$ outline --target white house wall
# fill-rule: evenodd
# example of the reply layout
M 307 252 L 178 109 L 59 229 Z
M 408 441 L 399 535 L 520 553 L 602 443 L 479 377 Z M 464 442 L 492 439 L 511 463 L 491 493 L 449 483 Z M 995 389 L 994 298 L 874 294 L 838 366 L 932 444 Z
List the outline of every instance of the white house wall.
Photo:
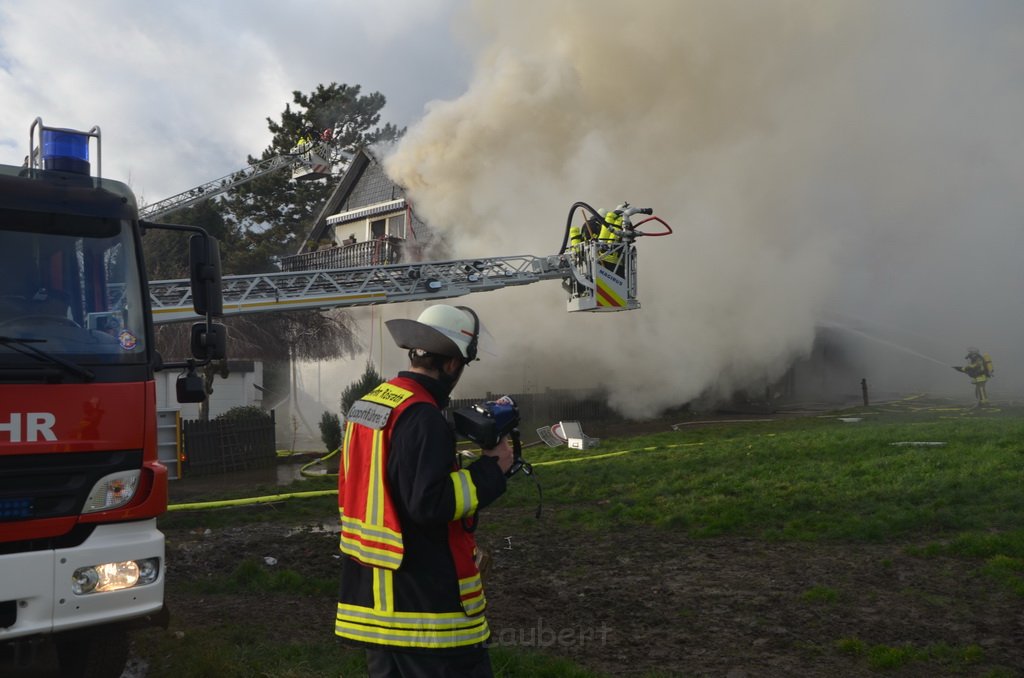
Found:
M 218 376 L 213 383 L 213 392 L 210 397 L 210 417 L 213 418 L 234 407 L 243 406 L 262 406 L 262 392 L 255 386 L 263 384 L 263 362 L 255 361 L 251 372 L 231 372 L 226 380 Z M 182 419 L 197 419 L 199 415 L 199 403 L 178 403 L 176 397 L 176 382 L 181 370 L 168 370 L 156 373 L 156 387 L 157 407 L 161 410 L 180 410 Z

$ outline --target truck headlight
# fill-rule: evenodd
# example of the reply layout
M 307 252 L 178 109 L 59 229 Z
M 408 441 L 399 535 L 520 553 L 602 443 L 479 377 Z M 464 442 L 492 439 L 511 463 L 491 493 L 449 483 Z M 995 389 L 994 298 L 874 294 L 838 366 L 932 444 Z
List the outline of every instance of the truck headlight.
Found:
M 76 569 L 72 575 L 72 591 L 77 595 L 120 590 L 153 583 L 159 578 L 160 558 L 149 558 L 136 561 L 128 561 L 105 563 Z
M 94 485 L 87 498 L 82 510 L 82 514 L 108 510 L 120 507 L 130 502 L 138 488 L 141 475 L 140 470 L 136 469 L 112 473 L 102 478 Z

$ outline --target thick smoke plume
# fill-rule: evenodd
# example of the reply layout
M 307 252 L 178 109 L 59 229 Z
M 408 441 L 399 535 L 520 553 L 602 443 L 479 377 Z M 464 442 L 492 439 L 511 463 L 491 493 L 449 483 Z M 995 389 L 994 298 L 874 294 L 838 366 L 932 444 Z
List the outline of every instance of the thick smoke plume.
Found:
M 675 228 L 674 236 L 639 241 L 641 311 L 612 314 L 567 314 L 559 284 L 551 282 L 459 300 L 477 308 L 498 344 L 500 356 L 467 371 L 465 390 L 607 386 L 617 409 L 639 417 L 698 397 L 766 384 L 809 351 L 821 323 L 884 335 L 885 342 L 911 348 L 880 362 L 886 372 L 860 375 L 893 389 L 948 388 L 969 392 L 963 377 L 935 362 L 959 363 L 967 344 L 978 344 L 998 357 L 1003 394 L 1021 384 L 1020 320 L 1024 135 L 1019 67 L 1024 58 L 1020 29 L 1024 6 L 1013 3 L 705 0 L 624 3 L 617 0 L 525 0 L 513 3 L 477 2 L 463 29 L 479 44 L 475 74 L 464 96 L 434 103 L 385 161 L 389 174 L 410 190 L 417 212 L 454 244 L 456 256 L 553 253 L 560 243 L 569 206 L 577 199 L 608 208 L 625 200 L 652 208 Z M 914 344 L 911 331 L 926 339 L 935 355 Z M 415 317 L 418 306 L 388 311 Z

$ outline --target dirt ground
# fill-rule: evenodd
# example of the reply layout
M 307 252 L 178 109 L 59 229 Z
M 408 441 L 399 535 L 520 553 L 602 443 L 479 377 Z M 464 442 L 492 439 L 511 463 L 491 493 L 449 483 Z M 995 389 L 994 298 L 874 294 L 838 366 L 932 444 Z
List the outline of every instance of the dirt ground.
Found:
M 693 540 L 673 534 L 659 534 L 652 538 L 626 533 L 598 535 L 542 534 L 539 530 L 511 541 L 512 550 L 501 549 L 490 581 L 494 623 L 500 643 L 503 629 L 545 625 L 556 629 L 605 630 L 595 641 L 552 648 L 584 664 L 618 676 L 657 670 L 686 675 L 741 676 L 851 676 L 872 674 L 863 658 L 837 652 L 837 641 L 854 637 L 873 644 L 926 646 L 943 642 L 953 646 L 976 644 L 984 648 L 987 668 L 969 673 L 977 676 L 996 666 L 1024 668 L 1024 615 L 1019 601 L 996 589 L 991 581 L 980 577 L 974 563 L 908 557 L 901 547 L 877 546 L 768 544 L 744 539 Z M 919 666 L 898 675 L 937 676 L 935 666 Z M 812 595 L 827 590 L 827 598 Z
M 828 544 L 773 543 L 739 538 L 693 539 L 672 531 L 582 533 L 558 526 L 557 507 L 545 506 L 544 516 L 537 521 L 530 510 L 493 508 L 489 525 L 516 525 L 514 530 L 489 527 L 486 512 L 477 536 L 481 546 L 492 558 L 485 575 L 493 643 L 549 652 L 611 676 L 649 675 L 721 676 L 729 678 L 781 677 L 781 676 L 1024 676 L 1024 601 L 981 571 L 982 562 L 948 557 L 911 556 L 912 547 L 924 544 Z M 310 530 L 258 525 L 218 530 L 168 530 L 168 602 L 176 628 L 202 628 L 223 621 L 264 618 L 273 610 L 273 632 L 283 639 L 320 638 L 332 633 L 334 599 L 311 599 L 302 596 L 202 596 L 183 593 L 174 582 L 230 572 L 242 557 L 275 558 L 276 565 L 316 577 L 337 577 L 339 566 L 335 536 L 310 525 Z M 883 671 L 871 667 L 867 655 L 839 649 L 841 641 L 861 640 L 866 646 L 977 647 L 981 658 L 968 663 L 918 661 Z M 172 486 L 172 504 L 185 485 Z
M 694 539 L 662 532 L 652 538 L 636 532 L 580 534 L 556 527 L 551 514 L 537 524 L 529 514 L 518 534 L 496 535 L 481 527 L 480 543 L 493 558 L 485 578 L 494 643 L 554 653 L 611 676 L 645 675 L 724 676 L 728 678 L 794 676 L 878 676 L 864 656 L 838 650 L 840 640 L 857 638 L 870 645 L 980 646 L 982 660 L 962 666 L 920 662 L 882 673 L 895 676 L 1024 676 L 1024 603 L 980 572 L 977 561 L 907 556 L 906 545 L 774 544 L 742 539 Z M 273 609 L 274 631 L 282 639 L 321 638 L 332 631 L 333 600 L 290 596 L 201 596 L 177 591 L 174 581 L 230 572 L 241 557 L 274 558 L 277 564 L 312 576 L 337 577 L 336 538 L 329 534 L 262 525 L 239 530 L 169 532 L 167 600 L 177 628 L 198 628 L 241 619 L 262 619 Z
M 520 534 L 495 536 L 481 527 L 480 544 L 493 558 L 485 578 L 493 640 L 499 645 L 525 647 L 555 653 L 612 676 L 641 675 L 652 672 L 690 676 L 877 676 L 864 657 L 838 650 L 837 642 L 855 637 L 869 644 L 981 646 L 982 661 L 962 667 L 915 663 L 885 675 L 912 676 L 963 675 L 1024 675 L 1024 603 L 978 572 L 977 561 L 909 556 L 904 545 L 822 545 L 774 544 L 738 539 L 691 540 L 675 534 L 631 532 L 573 534 L 553 526 L 550 514 L 538 524 L 530 512 L 517 516 L 524 526 Z M 275 558 L 277 567 L 288 567 L 314 577 L 337 577 L 339 567 L 335 536 L 311 531 L 292 533 L 281 526 L 257 525 L 218 532 L 169 532 L 167 597 L 176 628 L 200 627 L 243 619 L 263 619 L 273 609 L 273 633 L 292 640 L 330 638 L 334 600 L 291 596 L 182 594 L 173 584 L 178 578 L 228 574 L 242 557 Z

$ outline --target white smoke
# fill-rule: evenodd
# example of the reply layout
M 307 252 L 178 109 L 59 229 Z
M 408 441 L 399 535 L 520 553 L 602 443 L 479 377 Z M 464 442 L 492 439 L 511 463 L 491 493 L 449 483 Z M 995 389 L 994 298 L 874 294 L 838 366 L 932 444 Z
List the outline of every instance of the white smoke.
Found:
M 418 213 L 453 242 L 458 256 L 553 253 L 561 241 L 566 215 L 574 200 L 608 208 L 625 200 L 652 208 L 676 230 L 670 237 L 639 240 L 641 311 L 612 314 L 565 314 L 563 292 L 554 281 L 460 300 L 476 308 L 500 343 L 501 357 L 467 372 L 466 381 L 482 390 L 514 390 L 524 384 L 573 387 L 605 385 L 611 389 L 613 406 L 639 417 L 710 391 L 721 393 L 776 378 L 812 345 L 816 324 L 825 312 L 844 311 L 877 323 L 941 337 L 951 365 L 971 343 L 1004 357 L 1003 385 L 1024 383 L 1010 355 L 1020 355 L 1020 253 L 1024 140 L 1019 64 L 1024 63 L 1024 41 L 1018 39 L 1024 5 L 993 2 L 861 2 L 705 0 L 624 3 L 614 0 L 525 0 L 514 3 L 477 2 L 467 24 L 481 45 L 471 86 L 459 99 L 434 102 L 385 162 L 390 176 L 409 189 Z

